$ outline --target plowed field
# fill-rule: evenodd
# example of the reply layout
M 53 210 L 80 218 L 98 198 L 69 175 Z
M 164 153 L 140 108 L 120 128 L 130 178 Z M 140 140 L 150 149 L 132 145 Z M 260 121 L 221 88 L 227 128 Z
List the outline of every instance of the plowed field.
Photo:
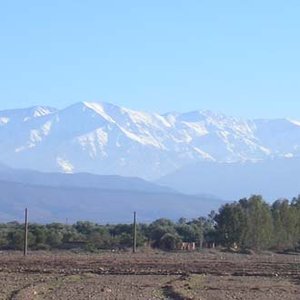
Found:
M 181 253 L 168 253 L 160 252 L 138 253 L 134 254 L 126 253 L 78 254 L 64 252 L 48 253 L 32 252 L 24 259 L 20 253 L 4 252 L 0 254 L 0 299 L 34 299 L 126 299 L 205 299 L 209 300 L 218 299 L 239 299 L 243 300 L 278 299 L 283 300 L 300 299 L 300 255 L 286 255 L 267 253 L 259 255 L 249 255 L 231 254 L 214 251 L 203 251 L 205 252 Z

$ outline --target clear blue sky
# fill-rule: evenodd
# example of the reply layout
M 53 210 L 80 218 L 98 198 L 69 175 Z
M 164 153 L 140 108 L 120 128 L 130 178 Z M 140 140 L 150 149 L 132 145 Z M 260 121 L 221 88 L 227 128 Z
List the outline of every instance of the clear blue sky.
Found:
M 185 111 L 200 109 L 209 109 L 244 117 L 291 117 L 300 119 L 300 0 L 226 0 L 138 0 L 134 1 L 68 0 L 13 0 L 1 1 L 0 20 L 0 109 L 19 107 L 41 104 L 63 107 L 75 102 L 86 100 L 106 101 L 136 109 L 163 112 L 172 110 Z

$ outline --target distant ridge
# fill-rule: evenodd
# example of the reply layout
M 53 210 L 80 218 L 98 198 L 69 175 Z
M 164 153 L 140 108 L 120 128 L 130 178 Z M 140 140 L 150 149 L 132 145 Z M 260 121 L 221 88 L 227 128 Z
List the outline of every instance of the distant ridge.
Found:
M 207 214 L 213 209 L 217 209 L 223 203 L 220 199 L 210 196 L 197 196 L 185 195 L 164 187 L 136 178 L 126 178 L 118 176 L 101 176 L 89 174 L 49 174 L 26 170 L 17 170 L 7 169 L 0 172 L 0 217 L 2 221 L 22 220 L 24 208 L 29 208 L 31 222 L 65 222 L 66 218 L 70 222 L 81 220 L 88 220 L 101 223 L 112 222 L 131 222 L 132 212 L 137 210 L 140 222 L 149 222 L 161 217 L 167 217 L 175 220 L 181 217 L 194 218 Z
M 98 175 L 86 173 L 67 174 L 61 173 L 46 173 L 32 170 L 20 169 L 14 169 L 4 166 L 2 168 L 0 164 L 0 180 L 10 182 L 41 186 L 56 187 L 92 188 L 110 190 L 123 190 L 138 191 L 154 193 L 179 193 L 173 189 L 150 182 L 136 177 L 126 177 L 115 175 Z

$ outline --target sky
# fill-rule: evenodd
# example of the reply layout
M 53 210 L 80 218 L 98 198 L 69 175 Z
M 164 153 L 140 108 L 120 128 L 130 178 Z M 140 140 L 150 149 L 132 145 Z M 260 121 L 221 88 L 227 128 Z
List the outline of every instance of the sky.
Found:
M 0 109 L 24 107 L 35 105 L 46 105 L 62 108 L 79 101 L 104 101 L 140 110 L 160 112 L 177 111 L 181 112 L 206 109 L 242 117 L 264 117 L 268 118 L 283 117 L 300 118 L 300 0 L 226 0 L 129 0 L 125 1 L 79 0 L 13 0 L 1 1 L 0 20 Z

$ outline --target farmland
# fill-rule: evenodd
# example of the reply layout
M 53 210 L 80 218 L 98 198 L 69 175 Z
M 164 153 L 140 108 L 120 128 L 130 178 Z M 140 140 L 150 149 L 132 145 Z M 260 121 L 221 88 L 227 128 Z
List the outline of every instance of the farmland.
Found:
M 298 299 L 300 292 L 300 256 L 289 254 L 276 254 L 269 252 L 259 254 L 236 254 L 207 249 L 200 252 L 167 252 L 148 250 L 134 254 L 127 252 L 100 252 L 96 254 L 76 253 L 66 251 L 50 252 L 30 252 L 25 259 L 20 252 L 0 252 L 0 299 L 14 299 L 18 300 L 31 299 L 142 299 L 255 299 L 280 299 L 284 300 Z

